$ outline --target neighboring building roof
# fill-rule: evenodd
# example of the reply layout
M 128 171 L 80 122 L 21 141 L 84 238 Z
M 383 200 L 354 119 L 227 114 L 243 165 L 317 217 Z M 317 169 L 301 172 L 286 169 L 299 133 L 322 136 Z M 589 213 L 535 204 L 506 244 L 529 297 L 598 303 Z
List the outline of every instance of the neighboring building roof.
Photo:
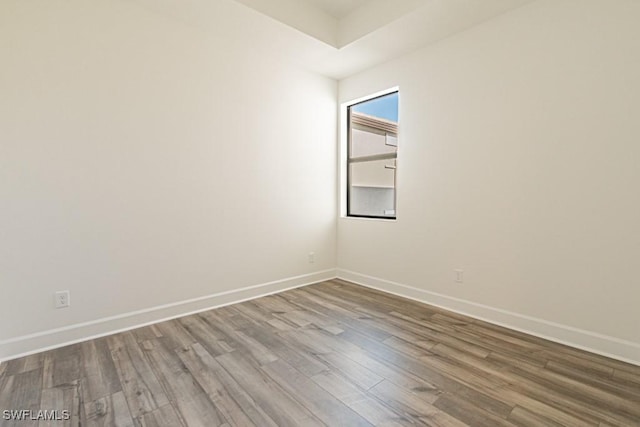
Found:
M 398 130 L 398 126 L 397 122 L 395 122 L 361 113 L 353 111 L 350 112 L 351 120 L 352 124 L 361 127 L 370 128 L 376 130 L 381 131 L 385 133 L 397 136 Z

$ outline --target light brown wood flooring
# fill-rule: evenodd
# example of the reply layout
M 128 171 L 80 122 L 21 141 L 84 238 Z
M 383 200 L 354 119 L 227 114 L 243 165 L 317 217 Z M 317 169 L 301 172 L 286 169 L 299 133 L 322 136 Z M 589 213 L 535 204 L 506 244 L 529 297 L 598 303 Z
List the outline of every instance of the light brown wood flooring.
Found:
M 640 426 L 640 367 L 584 352 L 429 306 L 338 280 L 333 280 L 174 320 L 9 361 L 0 366 L 0 425 L 21 427 L 54 425 L 87 426 L 366 426 Z M 70 421 L 5 420 L 7 410 L 30 410 L 30 418 L 37 418 L 39 410 L 69 411 Z

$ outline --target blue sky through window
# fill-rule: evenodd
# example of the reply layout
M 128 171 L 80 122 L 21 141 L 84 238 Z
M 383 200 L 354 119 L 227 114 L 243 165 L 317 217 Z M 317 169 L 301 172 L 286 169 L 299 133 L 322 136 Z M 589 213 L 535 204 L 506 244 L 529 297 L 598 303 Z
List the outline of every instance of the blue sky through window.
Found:
M 396 92 L 391 94 L 387 95 L 367 101 L 361 103 L 353 106 L 351 110 L 358 112 L 385 119 L 396 122 L 398 121 L 398 93 Z

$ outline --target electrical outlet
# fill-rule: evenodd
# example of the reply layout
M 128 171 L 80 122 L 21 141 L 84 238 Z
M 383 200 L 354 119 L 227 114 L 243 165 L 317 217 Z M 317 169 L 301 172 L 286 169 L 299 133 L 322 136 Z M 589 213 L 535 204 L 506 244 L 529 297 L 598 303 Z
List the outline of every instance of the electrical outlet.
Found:
M 55 308 L 62 308 L 69 307 L 70 305 L 70 292 L 67 290 L 63 291 L 59 291 L 55 292 L 54 297 L 54 304 Z
M 456 269 L 454 270 L 455 276 L 455 282 L 458 283 L 463 283 L 464 279 L 464 271 L 461 269 Z
M 308 255 L 308 262 L 311 263 L 315 263 L 315 254 L 314 252 L 310 252 Z

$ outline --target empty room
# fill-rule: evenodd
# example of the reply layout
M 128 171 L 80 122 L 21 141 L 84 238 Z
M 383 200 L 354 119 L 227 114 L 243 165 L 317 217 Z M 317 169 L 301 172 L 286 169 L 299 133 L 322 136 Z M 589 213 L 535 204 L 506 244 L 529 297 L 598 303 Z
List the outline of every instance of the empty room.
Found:
M 0 5 L 0 294 L 5 298 L 0 311 L 0 426 L 640 426 L 640 281 L 636 275 L 640 256 L 640 1 L 627 0 L 1 0 Z

